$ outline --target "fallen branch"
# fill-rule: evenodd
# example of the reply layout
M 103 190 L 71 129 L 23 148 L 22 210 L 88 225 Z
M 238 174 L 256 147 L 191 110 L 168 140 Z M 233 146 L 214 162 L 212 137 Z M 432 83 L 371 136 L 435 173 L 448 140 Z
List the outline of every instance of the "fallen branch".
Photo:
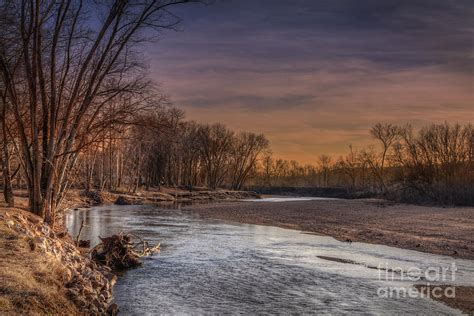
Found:
M 99 237 L 101 242 L 91 250 L 91 256 L 93 260 L 109 267 L 114 270 L 119 270 L 134 267 L 141 264 L 139 258 L 151 255 L 156 252 L 158 252 L 160 248 L 160 244 L 151 247 L 148 243 L 138 236 L 121 232 L 117 235 L 113 235 L 105 238 Z M 133 238 L 138 239 L 138 241 L 134 243 Z M 141 248 L 141 251 L 136 250 Z

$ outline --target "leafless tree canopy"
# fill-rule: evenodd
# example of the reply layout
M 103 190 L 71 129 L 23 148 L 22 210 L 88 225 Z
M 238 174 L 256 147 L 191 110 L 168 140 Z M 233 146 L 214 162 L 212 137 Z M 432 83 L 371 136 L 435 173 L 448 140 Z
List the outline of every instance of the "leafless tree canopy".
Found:
M 112 1 L 22 0 L 18 1 L 2 1 L 0 7 L 0 68 L 2 96 L 2 106 L 12 113 L 18 135 L 12 140 L 21 155 L 20 161 L 24 170 L 30 198 L 30 208 L 34 213 L 44 216 L 47 222 L 53 222 L 55 210 L 62 199 L 81 149 L 100 138 L 107 133 L 110 126 L 119 124 L 129 119 L 142 108 L 148 105 L 145 94 L 150 83 L 144 77 L 138 49 L 141 43 L 149 40 L 161 30 L 173 28 L 179 20 L 169 11 L 173 6 L 190 1 L 181 0 L 141 1 L 116 0 Z
M 170 186 L 191 188 L 199 186 L 205 186 L 212 189 L 224 186 L 235 189 L 241 189 L 246 181 L 255 174 L 259 155 L 268 148 L 268 142 L 264 136 L 251 133 L 235 133 L 220 124 L 210 125 L 198 124 L 194 122 L 184 121 L 182 112 L 172 108 L 162 107 L 153 114 L 148 113 L 134 124 L 116 133 L 112 133 L 100 143 L 95 144 L 82 153 L 79 160 L 83 162 L 78 170 L 80 179 L 85 179 L 84 186 L 87 190 L 94 188 L 113 190 L 125 190 L 133 194 L 140 186 L 149 189 L 164 184 Z
M 367 148 L 357 149 L 350 144 L 348 154 L 336 160 L 326 155 L 322 155 L 318 158 L 316 166 L 309 165 L 303 166 L 293 162 L 273 158 L 269 154 L 262 159 L 255 182 L 256 186 L 310 186 L 347 188 L 353 192 L 368 193 L 409 202 L 432 202 L 445 204 L 474 205 L 474 164 L 473 160 L 474 130 L 471 124 L 462 125 L 445 123 L 426 126 L 415 132 L 411 125 L 399 126 L 387 124 L 377 124 L 369 131 L 377 143 Z

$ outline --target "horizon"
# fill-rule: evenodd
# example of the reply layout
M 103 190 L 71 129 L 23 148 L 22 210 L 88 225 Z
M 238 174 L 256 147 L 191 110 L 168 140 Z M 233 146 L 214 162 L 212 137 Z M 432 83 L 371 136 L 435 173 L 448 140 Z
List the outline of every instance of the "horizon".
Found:
M 102 1 L 56 0 L 0 1 L 0 281 L 0 315 L 166 315 L 409 314 L 472 314 L 474 310 L 474 167 L 473 56 L 474 4 L 473 0 L 114 0 Z
M 359 1 L 355 4 L 349 1 L 297 1 L 290 3 L 286 1 L 246 1 L 217 1 L 211 5 L 198 4 L 177 8 L 173 12 L 183 19 L 176 33 L 167 32 L 157 44 L 150 44 L 145 53 L 150 64 L 150 75 L 170 97 L 174 106 L 185 110 L 186 119 L 206 123 L 222 123 L 237 131 L 245 130 L 265 134 L 269 140 L 275 156 L 304 163 L 315 163 L 319 154 L 338 156 L 347 152 L 347 146 L 364 147 L 372 143 L 369 128 L 379 122 L 397 124 L 409 123 L 417 127 L 445 121 L 462 124 L 472 122 L 472 106 L 474 99 L 472 91 L 472 32 L 474 25 L 471 15 L 472 7 L 468 1 L 447 2 L 443 1 L 387 1 L 382 3 L 374 1 Z

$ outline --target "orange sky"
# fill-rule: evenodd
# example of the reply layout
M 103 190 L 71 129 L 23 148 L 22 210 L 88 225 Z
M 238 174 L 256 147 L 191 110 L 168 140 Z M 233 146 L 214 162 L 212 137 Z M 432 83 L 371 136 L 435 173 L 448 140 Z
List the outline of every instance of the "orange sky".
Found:
M 245 130 L 264 133 L 270 141 L 274 154 L 281 157 L 307 163 L 314 162 L 317 156 L 322 153 L 336 155 L 346 152 L 348 144 L 352 144 L 356 147 L 364 146 L 372 142 L 368 129 L 377 122 L 403 123 L 411 123 L 416 126 L 444 121 L 464 123 L 474 122 L 472 82 L 468 76 L 452 76 L 427 68 L 387 74 L 382 74 L 368 78 L 354 79 L 351 74 L 336 76 L 329 74 L 296 75 L 292 77 L 254 78 L 259 84 L 260 93 L 273 95 L 285 90 L 296 95 L 303 94 L 307 91 L 320 91 L 324 94 L 325 84 L 334 81 L 352 81 L 336 96 L 323 96 L 292 107 L 258 111 L 251 108 L 241 107 L 237 100 L 219 108 L 212 107 L 208 108 L 184 107 L 188 118 L 201 122 L 221 122 L 236 130 Z M 252 81 L 242 80 L 242 86 L 232 88 L 238 91 L 247 91 L 252 88 Z M 206 83 L 211 82 L 216 89 L 222 89 L 227 83 L 221 79 L 213 80 L 209 78 Z M 198 93 L 199 87 L 190 83 L 193 87 L 191 94 Z M 297 84 L 289 89 L 286 84 L 288 80 Z M 180 98 L 174 97 L 176 104 L 180 104 Z
M 371 143 L 368 129 L 377 122 L 410 123 L 416 126 L 443 122 L 474 123 L 474 109 L 472 38 L 474 27 L 472 20 L 466 12 L 470 2 L 421 1 L 416 6 L 409 1 L 398 1 L 396 5 L 365 0 L 349 7 L 347 1 L 330 1 L 312 2 L 297 0 L 293 6 L 288 6 L 288 1 L 275 1 L 279 5 L 265 6 L 263 2 L 220 2 L 213 6 L 182 13 L 184 24 L 182 32 L 168 35 L 151 50 L 151 75 L 171 98 L 176 106 L 185 110 L 188 119 L 209 123 L 221 122 L 238 131 L 242 130 L 264 133 L 270 141 L 275 156 L 297 160 L 304 163 L 314 163 L 320 154 L 340 155 L 346 151 L 349 144 L 360 147 Z

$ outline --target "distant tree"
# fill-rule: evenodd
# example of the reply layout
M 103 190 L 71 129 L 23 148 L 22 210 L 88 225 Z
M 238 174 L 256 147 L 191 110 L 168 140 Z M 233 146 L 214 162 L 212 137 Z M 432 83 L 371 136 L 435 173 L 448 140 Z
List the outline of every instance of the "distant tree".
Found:
M 250 174 L 250 171 L 256 167 L 257 158 L 261 152 L 268 148 L 269 143 L 263 134 L 241 133 L 234 137 L 232 145 L 232 151 L 230 167 L 231 167 L 231 185 L 232 189 L 240 190 Z
M 262 175 L 263 179 L 262 180 L 262 184 L 265 186 L 272 186 L 273 184 L 272 177 L 273 179 L 273 166 L 274 162 L 272 157 L 272 153 L 270 151 L 266 151 L 261 161 L 262 171 Z
M 379 179 L 381 191 L 385 193 L 387 189 L 384 176 L 384 172 L 388 153 L 391 147 L 397 140 L 399 136 L 399 129 L 397 126 L 390 124 L 384 124 L 378 123 L 370 129 L 370 133 L 373 137 L 381 143 L 382 147 L 382 151 L 378 163 L 373 159 L 368 160 L 369 163 Z
M 198 133 L 198 139 L 204 166 L 206 171 L 207 183 L 210 189 L 216 189 L 223 182 L 228 171 L 226 167 L 228 163 L 231 154 L 232 142 L 234 134 L 223 125 L 221 124 L 215 124 L 213 125 L 208 125 L 200 126 Z
M 350 178 L 350 186 L 353 190 L 356 186 L 357 175 L 359 168 L 360 170 L 360 165 L 357 151 L 354 150 L 352 145 L 349 145 L 349 152 L 345 157 L 341 157 L 338 162 L 337 164 L 344 174 Z
M 327 186 L 329 185 L 331 166 L 332 168 L 332 159 L 330 156 L 326 155 L 323 154 L 318 157 L 318 164 L 320 172 L 322 176 L 322 184 L 323 186 Z

